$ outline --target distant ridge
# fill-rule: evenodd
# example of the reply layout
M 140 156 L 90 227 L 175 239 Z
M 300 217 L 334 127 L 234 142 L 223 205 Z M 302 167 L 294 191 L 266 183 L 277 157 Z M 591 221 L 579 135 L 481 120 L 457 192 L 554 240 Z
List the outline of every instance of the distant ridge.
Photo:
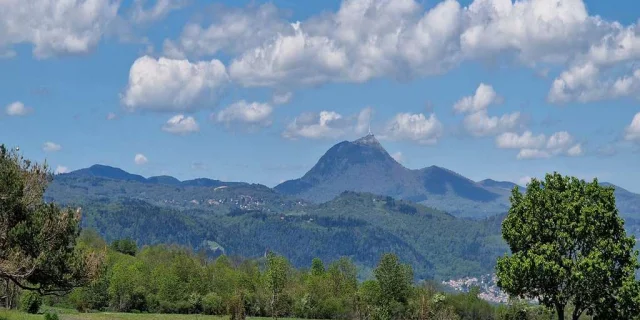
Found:
M 516 186 L 517 186 L 521 189 L 525 189 L 526 188 L 515 183 L 508 181 L 498 181 L 491 179 L 486 179 L 484 180 L 478 181 L 478 185 L 479 184 L 486 187 L 506 189 L 510 191 L 511 190 Z
M 86 168 L 77 170 L 56 176 L 63 179 L 71 177 L 93 177 L 116 180 L 129 181 L 134 181 L 143 183 L 169 185 L 176 186 L 193 186 L 208 187 L 231 186 L 249 184 L 241 182 L 227 182 L 205 178 L 200 178 L 181 181 L 174 177 L 165 175 L 146 178 L 140 175 L 132 174 L 125 171 L 119 168 L 98 164 Z

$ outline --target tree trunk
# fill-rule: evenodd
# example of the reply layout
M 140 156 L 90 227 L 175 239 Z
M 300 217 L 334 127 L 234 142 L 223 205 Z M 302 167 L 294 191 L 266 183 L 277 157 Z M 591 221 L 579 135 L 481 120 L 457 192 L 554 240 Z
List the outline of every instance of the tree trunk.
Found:
M 5 293 L 6 295 L 5 300 L 5 307 L 8 309 L 12 309 L 11 307 L 11 303 L 10 284 L 10 280 L 7 279 L 6 282 Z
M 572 319 L 575 320 L 579 320 L 580 317 L 582 313 L 583 312 L 579 310 L 581 309 L 576 308 L 575 310 L 574 308 L 574 311 L 572 315 Z
M 563 320 L 565 319 L 564 314 L 564 305 L 556 304 L 555 307 L 558 318 L 558 320 Z

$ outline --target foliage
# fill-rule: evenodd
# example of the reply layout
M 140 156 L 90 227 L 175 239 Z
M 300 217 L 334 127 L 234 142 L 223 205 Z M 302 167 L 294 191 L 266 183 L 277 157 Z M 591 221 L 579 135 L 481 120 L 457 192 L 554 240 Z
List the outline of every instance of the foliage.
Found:
M 270 294 L 270 306 L 271 314 L 274 319 L 277 319 L 283 308 L 282 303 L 282 295 L 290 276 L 290 267 L 288 262 L 284 257 L 275 255 L 272 251 L 267 254 L 267 267 L 265 277 L 266 286 Z
M 129 238 L 125 238 L 127 239 L 120 239 L 114 240 L 111 244 L 111 248 L 115 251 L 125 254 L 133 256 L 137 255 L 136 254 L 138 249 L 136 244 L 135 241 Z
M 380 319 L 393 319 L 400 318 L 405 312 L 408 303 L 412 288 L 413 274 L 412 268 L 408 265 L 404 265 L 400 263 L 397 256 L 393 254 L 384 254 L 378 265 L 374 270 L 375 279 L 379 284 L 379 291 L 377 303 L 381 310 Z
M 47 312 L 44 315 L 44 320 L 59 320 L 58 314 L 57 313 L 53 313 Z
M 510 247 L 512 254 L 499 259 L 497 265 L 498 285 L 511 295 L 523 298 L 536 298 L 545 306 L 555 309 L 559 319 L 563 319 L 566 307 L 572 305 L 571 319 L 578 319 L 583 312 L 600 319 L 629 319 L 640 312 L 638 283 L 635 279 L 635 271 L 638 267 L 637 254 L 633 249 L 636 239 L 626 236 L 623 222 L 617 212 L 613 188 L 601 186 L 596 179 L 591 183 L 554 173 L 546 175 L 544 182 L 533 179 L 523 196 L 515 187 L 511 197 L 512 206 L 503 224 L 503 235 Z
M 94 274 L 100 259 L 96 256 L 85 256 L 83 252 L 75 248 L 76 239 L 79 234 L 80 210 L 62 209 L 55 204 L 43 202 L 43 194 L 51 176 L 46 165 L 40 165 L 24 159 L 15 152 L 7 150 L 3 144 L 0 148 L 0 278 L 10 281 L 22 289 L 36 291 L 40 294 L 50 294 L 68 291 L 87 282 Z
M 20 309 L 23 311 L 34 314 L 38 312 L 42 304 L 42 299 L 41 295 L 36 292 L 30 291 L 24 291 L 20 299 Z
M 412 266 L 417 279 L 445 279 L 490 273 L 494 268 L 496 258 L 508 250 L 500 237 L 500 217 L 477 221 L 456 218 L 440 211 L 398 200 L 392 209 L 386 205 L 385 198 L 369 194 L 347 192 L 330 202 L 318 205 L 310 205 L 302 209 L 274 214 L 262 211 L 230 216 L 225 212 L 189 209 L 179 210 L 153 205 L 142 200 L 113 198 L 102 200 L 89 198 L 78 204 L 84 208 L 83 228 L 94 228 L 110 242 L 124 238 L 134 239 L 140 246 L 167 243 L 174 243 L 189 247 L 196 251 L 202 251 L 210 257 L 226 254 L 254 258 L 262 256 L 269 250 L 276 251 L 287 257 L 294 267 L 308 266 L 309 261 L 316 257 L 324 261 L 333 261 L 348 255 L 361 269 L 360 279 L 369 276 L 368 271 L 374 267 L 383 252 L 394 252 L 404 261 Z M 411 215 L 400 212 L 400 204 L 413 207 L 418 213 Z

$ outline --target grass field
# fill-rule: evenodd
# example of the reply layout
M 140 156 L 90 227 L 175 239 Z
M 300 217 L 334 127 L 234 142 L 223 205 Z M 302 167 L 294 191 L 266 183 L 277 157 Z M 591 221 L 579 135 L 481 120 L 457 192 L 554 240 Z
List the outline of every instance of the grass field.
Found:
M 105 313 L 79 313 L 74 310 L 62 309 L 57 309 L 43 308 L 43 311 L 51 310 L 58 314 L 60 320 L 150 320 L 154 319 L 167 320 L 171 319 L 180 320 L 225 320 L 229 318 L 224 316 L 187 315 L 167 314 L 143 314 L 121 313 L 103 312 Z M 34 315 L 12 310 L 12 311 L 0 309 L 0 319 L 5 320 L 41 320 L 45 317 L 41 314 L 36 314 Z M 247 319 L 267 319 L 265 318 L 249 318 Z

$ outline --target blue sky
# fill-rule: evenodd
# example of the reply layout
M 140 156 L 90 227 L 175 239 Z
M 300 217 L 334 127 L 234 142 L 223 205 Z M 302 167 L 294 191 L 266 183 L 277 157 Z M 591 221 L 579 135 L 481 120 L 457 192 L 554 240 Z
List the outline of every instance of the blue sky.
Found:
M 183 179 L 201 177 L 261 183 L 269 186 L 303 175 L 331 145 L 343 140 L 353 140 L 365 134 L 369 125 L 388 151 L 409 168 L 439 165 L 476 180 L 487 178 L 520 182 L 554 171 L 590 179 L 595 177 L 640 193 L 640 28 L 637 24 L 640 4 L 635 1 L 527 0 L 424 1 L 404 0 L 282 1 L 116 0 L 11 0 L 2 2 L 0 10 L 0 142 L 20 148 L 26 157 L 47 162 L 58 172 L 80 169 L 99 162 L 147 176 L 165 174 Z

